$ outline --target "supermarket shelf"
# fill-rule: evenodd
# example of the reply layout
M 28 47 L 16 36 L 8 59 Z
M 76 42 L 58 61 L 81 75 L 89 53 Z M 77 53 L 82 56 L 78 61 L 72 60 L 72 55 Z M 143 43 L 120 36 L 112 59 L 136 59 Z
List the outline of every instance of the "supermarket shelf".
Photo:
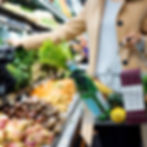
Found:
M 46 0 L 38 0 L 38 4 L 39 3 L 45 8 L 50 11 L 53 15 L 59 19 L 64 22 L 68 20 L 66 16 L 61 12 L 59 10 L 58 11 L 56 7 L 55 9 L 55 6 L 48 1 Z
M 22 31 L 22 30 L 24 31 L 25 30 L 29 32 L 33 30 L 35 32 L 50 31 L 51 29 L 41 26 L 35 23 L 24 16 L 22 16 L 16 13 L 11 11 L 12 10 L 8 10 L 2 6 L 0 6 L 0 22 L 1 24 L 9 27 L 15 29 Z
M 68 119 L 67 124 L 66 122 L 65 127 L 63 133 L 61 135 L 60 140 L 59 138 L 57 145 L 56 143 L 55 147 L 70 147 L 72 140 L 73 139 L 76 128 L 78 125 L 80 119 L 82 115 L 82 109 L 83 111 L 82 106 L 82 105 L 79 101 L 79 104 L 74 108 L 74 112 L 72 114 Z
M 61 23 L 67 21 L 67 17 L 60 11 L 50 2 L 47 0 L 36 0 L 20 1 L 14 0 L 10 0 L 8 1 L 13 3 L 20 4 L 21 4 L 30 8 L 37 9 L 35 8 L 43 9 L 47 10 L 52 13 L 52 14 L 60 24 L 61 21 Z
M 28 25 L 21 22 L 16 21 L 13 19 L 6 17 L 5 17 L 2 15 L 0 15 L 0 25 L 3 26 L 9 26 L 7 27 L 12 28 L 16 30 L 23 31 L 21 30 L 26 30 L 27 32 L 31 31 L 31 27 Z
M 69 109 L 68 109 L 66 117 L 69 118 L 72 114 L 73 112 L 74 114 L 75 109 L 79 102 L 79 98 L 78 94 L 75 94 L 75 95 L 70 105 L 69 104 Z

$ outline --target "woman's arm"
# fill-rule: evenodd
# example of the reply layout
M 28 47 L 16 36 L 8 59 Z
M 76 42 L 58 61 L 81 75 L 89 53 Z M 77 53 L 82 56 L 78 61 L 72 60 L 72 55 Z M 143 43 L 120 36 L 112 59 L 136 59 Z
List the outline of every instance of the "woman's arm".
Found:
M 20 46 L 20 45 L 26 48 L 27 49 L 32 49 L 39 48 L 43 42 L 50 39 L 51 40 L 57 43 L 63 40 L 69 40 L 73 39 L 77 36 L 84 32 L 86 30 L 85 17 L 85 9 L 83 9 L 83 11 L 76 17 L 72 19 L 68 22 L 65 24 L 60 26 L 59 28 L 52 32 L 43 33 L 32 35 L 28 37 L 24 38 L 20 40 L 10 40 L 10 43 L 13 45 Z

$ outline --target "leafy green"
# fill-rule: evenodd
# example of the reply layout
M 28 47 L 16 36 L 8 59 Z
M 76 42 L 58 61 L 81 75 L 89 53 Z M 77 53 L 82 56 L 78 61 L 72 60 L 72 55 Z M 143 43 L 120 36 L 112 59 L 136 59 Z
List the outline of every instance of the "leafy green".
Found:
M 115 93 L 110 94 L 108 97 L 108 102 L 112 109 L 113 108 L 117 106 L 123 106 L 122 95 L 119 93 L 113 92 Z
M 64 42 L 59 44 L 56 44 L 51 41 L 46 41 L 40 49 L 39 52 L 39 59 L 42 64 L 46 64 L 54 67 L 64 69 L 66 68 L 66 64 L 68 60 L 70 60 L 72 57 L 70 50 L 68 46 L 69 45 Z
M 29 72 L 24 72 L 22 69 L 18 68 L 11 64 L 10 63 L 7 67 L 8 71 L 11 73 L 14 78 L 15 78 L 16 82 L 15 88 L 16 90 L 27 85 L 28 85 L 30 77 L 30 76 Z
M 31 73 L 31 68 L 33 64 L 36 60 L 37 58 L 36 51 L 30 50 L 32 51 L 27 51 L 23 49 L 20 49 L 16 50 L 15 54 L 15 58 L 13 62 L 7 65 L 7 69 L 15 79 L 16 80 L 16 84 L 15 89 L 18 90 L 18 89 L 28 85 L 31 79 L 32 74 Z
M 50 41 L 48 41 L 43 44 L 43 46 L 39 49 L 41 50 L 30 50 L 28 51 L 24 49 L 20 48 L 15 51 L 15 58 L 13 62 L 7 65 L 7 70 L 9 71 L 16 81 L 15 91 L 26 86 L 30 85 L 30 84 L 33 80 L 34 72 L 32 67 L 37 63 L 42 67 L 46 66 L 48 69 L 50 66 L 60 70 L 61 69 L 65 69 L 66 67 L 66 62 L 72 57 L 69 49 L 67 44 L 65 43 L 63 43 L 56 45 L 52 42 Z M 41 70 L 43 70 L 42 68 Z M 36 74 L 38 74 L 37 72 Z

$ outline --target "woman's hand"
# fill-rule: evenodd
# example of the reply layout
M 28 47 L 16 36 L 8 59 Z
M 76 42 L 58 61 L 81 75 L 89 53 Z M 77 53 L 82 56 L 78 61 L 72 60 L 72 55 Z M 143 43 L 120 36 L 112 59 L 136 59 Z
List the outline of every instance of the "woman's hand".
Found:
M 126 34 L 126 38 L 125 36 L 123 43 L 124 41 L 124 44 L 128 44 L 133 46 L 137 46 L 135 45 L 138 44 L 141 40 L 142 42 L 142 35 L 138 33 L 132 32 L 130 33 L 127 35 Z
M 138 33 L 132 32 L 127 35 L 126 36 L 123 41 L 123 46 L 124 46 L 121 51 L 122 57 L 121 55 L 122 64 L 124 65 L 128 65 L 129 61 L 131 55 L 136 54 L 137 56 L 137 53 L 140 57 L 141 54 L 144 54 L 145 48 L 145 42 L 142 35 Z
M 135 49 L 134 52 L 137 48 L 137 52 L 138 51 L 143 53 L 145 50 L 145 42 L 143 36 L 141 34 L 132 32 L 133 33 L 128 34 L 125 38 L 124 40 L 124 44 L 130 48 Z
M 16 39 L 11 39 L 7 41 L 8 43 L 9 44 L 15 47 L 23 46 L 22 41 L 21 39 L 18 39 L 14 38 Z

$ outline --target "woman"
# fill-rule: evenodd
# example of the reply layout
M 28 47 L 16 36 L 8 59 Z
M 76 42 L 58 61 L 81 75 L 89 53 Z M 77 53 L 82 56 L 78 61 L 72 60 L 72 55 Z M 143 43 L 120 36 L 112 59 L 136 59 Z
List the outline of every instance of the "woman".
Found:
M 104 39 L 107 40 L 107 36 L 106 36 L 111 29 L 113 29 L 114 34 L 116 30 L 116 35 L 117 37 L 115 41 L 115 44 L 117 44 L 119 50 L 122 43 L 123 43 L 124 39 L 128 37 L 129 36 L 133 39 L 132 42 L 134 44 L 139 41 L 143 36 L 146 41 L 146 36 L 141 33 L 142 27 L 143 27 L 143 23 L 147 18 L 147 0 L 110 0 L 109 4 L 107 2 L 107 0 L 89 0 L 86 5 L 82 12 L 76 17 L 72 19 L 67 23 L 60 27 L 56 30 L 50 33 L 37 34 L 20 40 L 13 40 L 9 41 L 15 46 L 20 45 L 24 46 L 24 47 L 29 49 L 33 48 L 37 48 L 46 40 L 50 39 L 56 42 L 59 42 L 63 40 L 69 40 L 73 39 L 77 36 L 86 31 L 87 31 L 89 37 L 90 57 L 90 61 L 89 70 L 88 70 L 91 75 L 95 75 L 98 52 L 101 52 L 101 44 L 103 44 L 104 43 L 99 43 L 103 40 L 101 34 L 105 34 L 102 30 L 106 27 L 107 31 Z M 125 68 L 129 67 L 132 68 L 129 66 L 137 66 L 138 64 L 136 65 L 136 61 L 134 61 L 132 56 L 132 58 L 128 60 L 130 60 L 130 64 L 128 64 Z M 112 22 L 108 22 L 108 27 L 101 24 L 107 24 L 105 17 L 105 16 L 111 19 L 111 15 L 113 17 L 113 21 Z M 116 6 L 117 11 L 112 14 L 111 13 Z M 106 8 L 108 4 L 113 9 L 109 9 L 109 6 L 105 11 L 105 6 Z M 114 23 L 112 24 L 109 25 L 109 23 Z M 108 51 L 110 55 L 111 52 Z M 109 15 L 105 14 L 108 13 Z M 115 26 L 115 31 L 114 29 Z M 146 42 L 147 45 L 147 40 Z
M 147 50 L 147 27 L 144 23 L 147 19 L 147 0 L 89 0 L 86 5 L 82 12 L 76 17 L 72 19 L 67 23 L 57 29 L 57 30 L 50 33 L 46 33 L 34 35 L 20 40 L 13 40 L 9 41 L 14 45 L 17 46 L 21 45 L 29 49 L 37 48 L 46 40 L 50 39 L 57 43 L 63 40 L 69 40 L 73 39 L 77 36 L 86 31 L 87 31 L 89 39 L 89 45 L 90 51 L 89 62 L 90 60 L 88 72 L 91 76 L 95 76 L 99 78 L 103 82 L 114 89 L 119 91 L 120 83 L 118 76 L 121 70 L 134 68 L 141 67 L 142 71 L 147 71 L 147 67 L 144 63 L 144 60 L 141 59 L 139 54 L 145 54 Z M 132 51 L 129 47 L 134 46 L 137 51 L 137 45 L 137 44 L 142 43 L 142 47 L 144 48 L 143 53 Z M 112 147 L 132 146 L 132 144 L 127 145 L 122 143 L 114 144 L 114 141 L 111 141 Z M 125 132 L 122 136 L 120 132 L 120 137 L 125 137 Z M 118 131 L 118 128 L 115 130 Z M 127 134 L 127 128 L 126 131 Z

